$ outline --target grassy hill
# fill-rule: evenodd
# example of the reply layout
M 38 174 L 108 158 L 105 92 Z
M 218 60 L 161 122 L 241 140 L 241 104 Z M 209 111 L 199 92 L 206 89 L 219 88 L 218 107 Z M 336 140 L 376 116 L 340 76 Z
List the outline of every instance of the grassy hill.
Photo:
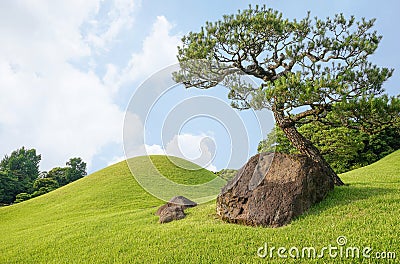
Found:
M 126 161 L 113 165 L 50 193 L 25 202 L 0 209 L 0 263 L 268 263 L 282 263 L 275 253 L 274 259 L 267 257 L 263 259 L 257 256 L 257 249 L 268 243 L 268 247 L 297 247 L 312 246 L 318 249 L 331 245 L 337 247 L 336 238 L 344 235 L 347 239 L 346 246 L 371 247 L 374 257 L 376 252 L 389 251 L 397 253 L 397 262 L 400 258 L 400 157 L 400 150 L 371 165 L 342 175 L 342 179 L 350 185 L 336 188 L 325 201 L 314 207 L 307 213 L 285 227 L 276 229 L 266 228 L 255 228 L 224 223 L 215 217 L 215 202 L 210 202 L 187 210 L 188 216 L 182 220 L 160 225 L 154 213 L 163 202 L 146 193 L 137 183 L 130 173 Z M 213 174 L 203 170 L 192 171 L 189 176 L 181 171 L 161 156 L 153 156 L 152 161 L 166 173 L 185 183 L 195 182 L 200 183 L 212 179 Z M 377 259 L 332 259 L 325 256 L 324 263 L 370 262 L 375 263 Z M 310 259 L 300 259 L 299 263 L 309 263 Z M 139 157 L 136 161 L 139 167 L 142 162 Z

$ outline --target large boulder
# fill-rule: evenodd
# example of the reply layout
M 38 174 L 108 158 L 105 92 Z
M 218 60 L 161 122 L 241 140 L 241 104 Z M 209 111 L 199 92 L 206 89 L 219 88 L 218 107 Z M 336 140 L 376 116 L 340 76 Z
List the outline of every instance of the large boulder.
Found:
M 159 216 L 160 216 L 159 222 L 162 223 L 166 223 L 170 222 L 174 220 L 179 220 L 185 218 L 186 215 L 184 211 L 186 208 L 193 207 L 197 206 L 197 203 L 185 197 L 181 196 L 175 196 L 167 203 L 158 208 L 158 209 L 155 214 Z
M 255 226 L 262 226 L 279 227 L 287 224 L 294 218 L 302 214 L 312 206 L 325 198 L 329 191 L 333 189 L 334 185 L 331 177 L 328 177 L 320 165 L 304 155 L 291 155 L 279 153 L 262 153 L 254 156 L 240 169 L 236 175 L 227 185 L 223 187 L 217 198 L 217 214 L 222 219 L 229 222 Z

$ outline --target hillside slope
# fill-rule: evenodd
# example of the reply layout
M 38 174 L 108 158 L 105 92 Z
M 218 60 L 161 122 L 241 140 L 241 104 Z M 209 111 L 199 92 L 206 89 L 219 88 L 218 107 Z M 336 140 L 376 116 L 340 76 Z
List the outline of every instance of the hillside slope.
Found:
M 183 220 L 161 225 L 157 223 L 158 218 L 154 214 L 156 207 L 164 203 L 147 193 L 140 187 L 132 176 L 125 162 L 118 163 L 45 195 L 22 203 L 0 209 L 0 263 L 210 263 L 251 263 L 282 262 L 275 254 L 273 259 L 262 259 L 257 256 L 257 249 L 267 243 L 272 247 L 313 246 L 317 248 L 336 244 L 336 237 L 346 236 L 348 246 L 372 247 L 374 252 L 395 251 L 400 259 L 400 225 L 398 219 L 400 212 L 400 150 L 371 165 L 342 175 L 342 179 L 350 185 L 335 189 L 325 201 L 314 207 L 305 215 L 296 220 L 288 226 L 276 229 L 264 228 L 255 228 L 224 223 L 215 217 L 215 203 L 211 202 L 187 210 L 188 216 Z M 180 175 L 161 155 L 152 159 L 173 175 Z M 198 178 L 191 174 L 196 179 L 210 180 L 213 174 L 201 171 Z M 324 262 L 333 263 L 348 262 L 348 259 L 332 259 L 325 257 Z M 309 263 L 310 259 L 299 259 L 303 263 Z M 352 262 L 362 262 L 364 259 L 352 259 Z

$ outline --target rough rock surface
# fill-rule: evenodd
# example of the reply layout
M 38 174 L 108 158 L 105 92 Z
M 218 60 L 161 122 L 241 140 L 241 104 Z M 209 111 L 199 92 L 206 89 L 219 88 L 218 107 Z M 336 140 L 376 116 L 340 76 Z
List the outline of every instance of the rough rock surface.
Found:
M 164 208 L 165 209 L 161 211 L 159 217 L 160 215 L 159 223 L 166 223 L 170 222 L 174 220 L 178 220 L 182 219 L 186 217 L 186 213 L 185 215 L 184 210 L 181 206 L 175 205 L 171 206 L 168 206 Z
M 279 227 L 287 224 L 294 218 L 302 214 L 313 205 L 324 199 L 330 190 L 334 188 L 333 180 L 325 174 L 323 168 L 306 156 L 302 155 L 291 155 L 279 153 L 262 153 L 254 156 L 240 169 L 236 175 L 226 186 L 222 188 L 221 192 L 217 198 L 217 213 L 221 219 L 230 222 L 256 226 L 262 226 Z
M 162 223 L 166 223 L 170 222 L 174 220 L 179 220 L 185 218 L 186 215 L 184 211 L 187 208 L 197 206 L 197 203 L 196 203 L 185 197 L 181 196 L 175 196 L 167 203 L 158 208 L 158 209 L 155 214 L 159 216 L 160 216 L 159 222 Z
M 183 209 L 184 209 L 197 206 L 197 203 L 183 196 L 176 196 L 172 198 L 171 198 L 169 202 L 167 203 L 172 204 L 179 205 L 183 207 Z

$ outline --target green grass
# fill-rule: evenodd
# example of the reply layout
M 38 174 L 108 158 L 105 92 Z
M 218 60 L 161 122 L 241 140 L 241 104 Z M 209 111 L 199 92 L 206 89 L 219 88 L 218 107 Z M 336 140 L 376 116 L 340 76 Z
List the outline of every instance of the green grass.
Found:
M 263 246 L 265 242 L 271 247 L 313 246 L 318 249 L 330 244 L 335 246 L 337 236 L 346 236 L 348 246 L 373 247 L 373 252 L 390 251 L 397 253 L 397 262 L 400 258 L 400 150 L 375 163 L 366 167 L 341 175 L 342 179 L 350 185 L 336 188 L 327 199 L 287 226 L 275 229 L 259 227 L 255 228 L 225 223 L 216 218 L 214 201 L 187 210 L 188 214 L 185 219 L 161 225 L 154 213 L 163 202 L 146 193 L 136 182 L 125 162 L 118 163 L 45 195 L 8 207 L 0 208 L 0 263 L 272 263 L 283 263 L 281 258 L 259 258 L 256 253 L 258 248 Z M 162 156 L 151 157 L 154 164 L 175 180 L 190 183 L 178 178 L 187 175 L 177 173 L 178 169 Z M 316 263 L 379 263 L 378 259 L 326 259 L 312 261 Z M 190 174 L 191 181 L 201 183 L 213 177 L 205 171 L 199 170 Z M 310 259 L 300 259 L 295 262 L 310 263 Z M 143 164 L 143 158 L 138 158 L 137 165 Z
M 179 158 L 167 156 L 153 155 L 155 156 L 144 156 L 128 160 L 129 167 L 140 185 L 148 192 L 161 199 L 166 201 L 177 194 L 182 195 L 197 202 L 204 202 L 212 200 L 219 192 L 222 186 L 226 185 L 226 181 L 213 173 L 185 160 Z
M 150 156 L 151 161 L 155 164 L 159 172 L 167 177 L 171 180 L 179 184 L 194 185 L 202 184 L 210 181 L 217 177 L 215 174 L 197 165 L 186 160 L 171 156 L 155 155 Z M 145 157 L 140 157 L 139 159 L 147 158 Z M 136 163 L 138 158 L 136 158 L 135 161 Z

